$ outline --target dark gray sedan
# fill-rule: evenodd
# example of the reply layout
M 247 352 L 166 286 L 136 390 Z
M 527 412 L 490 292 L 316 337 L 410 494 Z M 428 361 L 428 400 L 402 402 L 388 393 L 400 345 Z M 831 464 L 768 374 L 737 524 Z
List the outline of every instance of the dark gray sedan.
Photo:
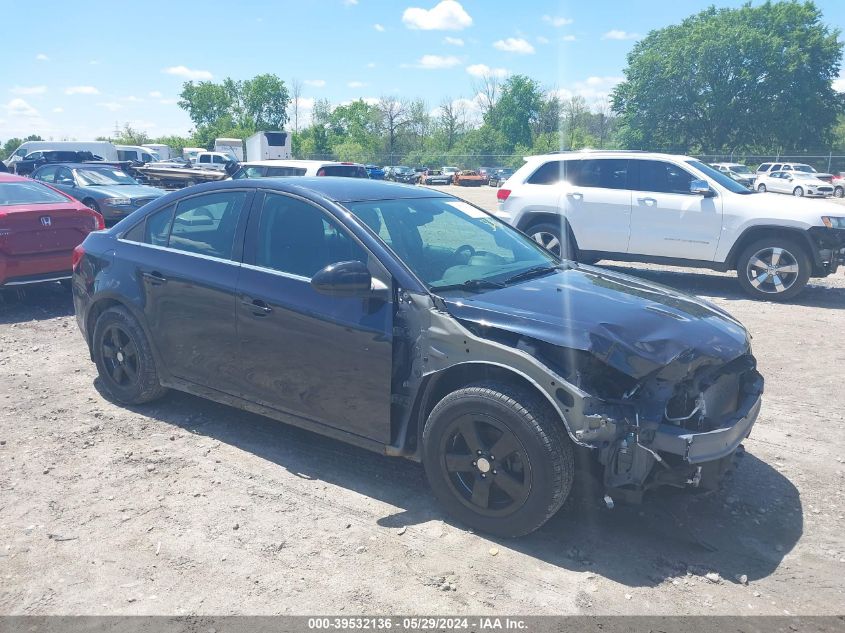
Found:
M 83 163 L 45 165 L 36 170 L 32 177 L 49 184 L 75 198 L 87 206 L 102 214 L 107 223 L 114 223 L 145 204 L 160 197 L 167 192 L 161 189 L 140 184 L 133 178 L 114 166 Z

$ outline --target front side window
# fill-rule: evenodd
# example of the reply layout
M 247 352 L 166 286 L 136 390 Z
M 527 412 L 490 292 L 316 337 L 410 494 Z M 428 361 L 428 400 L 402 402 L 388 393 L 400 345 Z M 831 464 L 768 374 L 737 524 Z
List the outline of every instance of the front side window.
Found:
M 557 259 L 525 236 L 495 218 L 463 201 L 452 198 L 423 198 L 347 203 L 347 208 L 384 240 L 397 256 L 432 290 L 474 283 L 501 284 L 517 274 L 530 269 L 552 269 L 560 263 Z
M 144 225 L 143 241 L 146 243 L 159 246 L 167 246 L 175 206 L 171 205 L 148 216 Z
M 41 169 L 38 172 L 34 177 L 39 180 L 50 183 L 54 183 L 56 174 L 58 167 L 54 166 L 46 166 Z
M 208 155 L 201 155 L 199 158 L 199 162 L 202 163 L 210 163 L 212 158 Z
M 583 187 L 614 189 L 627 189 L 628 159 L 584 159 L 577 161 L 573 161 L 568 167 L 566 176 L 567 181 L 574 186 Z
M 180 250 L 225 259 L 231 259 L 239 219 L 244 207 L 248 194 L 242 191 L 226 191 L 197 196 L 179 202 L 173 220 L 168 246 Z
M 27 154 L 27 150 L 25 148 L 21 148 L 16 151 L 14 155 L 24 158 Z
M 258 244 L 255 265 L 291 274 L 309 278 L 323 268 L 333 263 L 358 260 L 366 263 L 368 258 L 364 250 L 335 220 L 313 205 L 298 199 L 278 194 L 267 193 L 261 212 L 258 230 Z
M 73 174 L 70 169 L 65 167 L 61 167 L 57 169 L 55 176 L 55 180 L 56 184 L 68 186 L 74 186 L 74 181 Z
M 245 166 L 237 171 L 232 177 L 232 179 L 259 178 L 263 177 L 265 168 L 260 166 Z
M 639 165 L 640 181 L 638 189 L 642 191 L 662 193 L 683 194 L 690 195 L 690 183 L 697 178 L 677 165 L 662 161 L 638 161 Z M 715 169 L 712 173 L 718 173 Z M 722 178 L 726 177 L 720 174 Z
M 782 164 L 773 164 L 771 168 L 771 171 L 780 171 L 782 168 Z
M 287 167 L 267 167 L 266 177 L 279 177 L 300 176 L 304 176 L 307 170 L 305 168 Z

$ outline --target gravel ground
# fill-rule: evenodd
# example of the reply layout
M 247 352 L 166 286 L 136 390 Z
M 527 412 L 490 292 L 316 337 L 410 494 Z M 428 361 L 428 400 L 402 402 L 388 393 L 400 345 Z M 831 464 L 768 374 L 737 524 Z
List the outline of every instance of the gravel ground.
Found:
M 69 294 L 57 285 L 2 295 L 0 319 L 0 614 L 243 614 L 310 613 L 569 614 L 836 614 L 844 603 L 845 403 L 841 374 L 845 359 L 845 275 L 815 281 L 795 302 L 784 306 L 750 301 L 740 293 L 733 275 L 662 267 L 609 265 L 709 298 L 741 319 L 754 335 L 754 350 L 767 383 L 764 407 L 740 467 L 724 490 L 708 498 L 671 492 L 652 494 L 641 507 L 601 508 L 596 494 L 581 490 L 542 530 L 524 539 L 500 541 L 468 531 L 450 521 L 435 504 L 419 465 L 370 453 L 259 417 L 176 392 L 155 405 L 126 409 L 105 400 L 73 317 Z M 489 207 L 494 203 L 495 189 L 459 190 L 458 194 Z

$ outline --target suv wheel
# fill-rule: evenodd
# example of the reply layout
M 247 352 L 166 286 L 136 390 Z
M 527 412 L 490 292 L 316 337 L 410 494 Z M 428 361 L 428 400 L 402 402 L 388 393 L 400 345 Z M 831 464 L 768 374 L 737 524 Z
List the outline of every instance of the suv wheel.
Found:
M 538 528 L 557 512 L 569 494 L 574 476 L 574 461 L 572 447 L 561 422 L 548 404 L 535 394 L 503 384 L 482 383 L 454 391 L 438 403 L 429 417 L 423 433 L 423 463 L 433 492 L 450 513 L 469 526 L 498 536 L 515 537 L 530 533 Z
M 757 188 L 759 192 L 766 192 L 767 190 L 766 185 L 762 183 L 757 187 Z
M 166 393 L 167 389 L 161 386 L 151 349 L 144 332 L 137 320 L 123 307 L 115 307 L 104 311 L 98 318 L 94 328 L 93 341 L 93 354 L 99 375 L 108 393 L 116 400 L 125 404 L 140 404 L 152 401 L 161 397 Z
M 549 223 L 541 223 L 532 226 L 525 231 L 529 237 L 549 251 L 563 259 L 576 260 L 577 252 L 568 233 L 562 240 L 561 226 Z
M 798 242 L 785 238 L 764 238 L 749 245 L 739 255 L 737 266 L 738 279 L 743 289 L 754 298 L 777 301 L 787 300 L 798 294 L 806 285 L 810 277 L 811 261 L 805 250 Z
M 804 191 L 802 187 L 796 187 L 792 192 L 795 197 L 803 197 L 804 195 Z
M 841 185 L 835 187 L 833 195 L 837 198 L 841 198 L 845 197 L 845 188 Z

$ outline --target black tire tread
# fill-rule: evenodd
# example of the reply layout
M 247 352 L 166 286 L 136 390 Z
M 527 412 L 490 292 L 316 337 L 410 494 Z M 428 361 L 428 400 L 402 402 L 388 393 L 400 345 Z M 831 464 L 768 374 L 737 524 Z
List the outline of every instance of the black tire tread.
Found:
M 117 400 L 126 404 L 139 405 L 162 398 L 169 390 L 160 384 L 154 357 L 145 333 L 141 326 L 126 308 L 116 306 L 107 309 L 99 316 L 94 327 L 94 344 L 98 345 L 102 330 L 110 320 L 118 320 L 130 334 L 136 345 L 139 361 L 139 387 L 136 394 L 130 395 L 119 393 L 112 389 L 108 380 L 102 380 L 107 392 Z M 95 361 L 102 377 L 103 372 L 100 366 L 99 354 L 95 353 Z
M 779 238 L 761 238 L 751 243 L 742 250 L 737 259 L 737 274 L 740 285 L 747 294 L 756 299 L 780 302 L 789 300 L 796 296 L 805 288 L 810 276 L 812 268 L 812 260 L 805 246 L 799 242 L 788 237 Z M 783 248 L 796 256 L 799 264 L 799 277 L 790 289 L 780 294 L 768 294 L 757 291 L 747 279 L 746 264 L 751 255 L 764 248 L 774 246 Z
M 560 509 L 568 496 L 574 480 L 574 458 L 571 442 L 563 427 L 562 422 L 548 403 L 538 395 L 518 386 L 496 381 L 475 383 L 457 390 L 444 397 L 434 408 L 429 416 L 429 420 L 436 418 L 442 410 L 467 398 L 482 398 L 496 402 L 520 417 L 526 426 L 539 442 L 551 463 L 553 472 L 551 484 L 553 494 L 541 518 L 519 530 L 503 535 L 514 537 L 523 536 L 539 528 Z M 428 435 L 431 427 L 428 423 L 423 433 L 423 446 L 427 445 Z

